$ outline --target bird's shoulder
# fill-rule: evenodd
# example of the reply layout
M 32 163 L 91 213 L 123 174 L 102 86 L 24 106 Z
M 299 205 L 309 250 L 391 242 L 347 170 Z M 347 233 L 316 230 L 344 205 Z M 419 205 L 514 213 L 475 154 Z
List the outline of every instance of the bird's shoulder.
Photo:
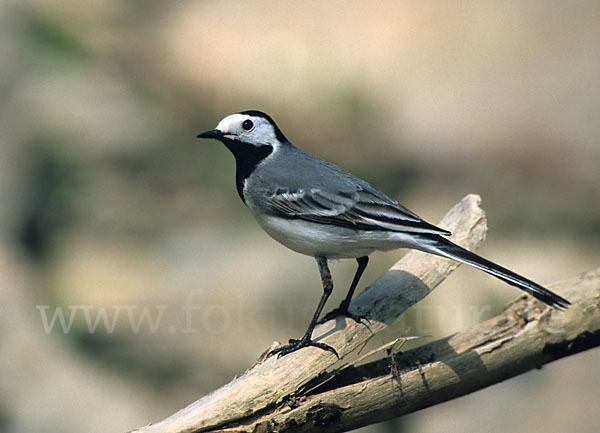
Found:
M 254 174 L 256 178 L 263 181 L 267 179 L 269 184 L 277 190 L 287 189 L 288 191 L 317 189 L 330 192 L 341 191 L 349 192 L 367 190 L 383 199 L 392 200 L 366 182 L 342 168 L 317 156 L 290 145 L 285 151 L 275 153 L 258 166 Z

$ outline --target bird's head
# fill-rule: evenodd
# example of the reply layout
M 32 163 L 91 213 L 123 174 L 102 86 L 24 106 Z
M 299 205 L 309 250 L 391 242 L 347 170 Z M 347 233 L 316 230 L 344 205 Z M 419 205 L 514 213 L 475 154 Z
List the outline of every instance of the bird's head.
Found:
M 219 140 L 227 144 L 227 141 L 248 144 L 258 147 L 265 146 L 278 147 L 278 145 L 288 142 L 286 138 L 270 116 L 260 111 L 252 110 L 229 115 L 220 121 L 215 129 L 199 134 L 197 138 L 210 138 Z

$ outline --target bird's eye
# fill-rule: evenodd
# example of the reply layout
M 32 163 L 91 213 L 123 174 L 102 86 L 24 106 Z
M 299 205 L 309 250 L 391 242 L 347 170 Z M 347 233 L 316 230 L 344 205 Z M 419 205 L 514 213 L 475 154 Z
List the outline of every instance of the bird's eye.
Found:
M 242 123 L 242 128 L 247 131 L 251 130 L 252 129 L 254 125 L 252 121 L 248 119 Z

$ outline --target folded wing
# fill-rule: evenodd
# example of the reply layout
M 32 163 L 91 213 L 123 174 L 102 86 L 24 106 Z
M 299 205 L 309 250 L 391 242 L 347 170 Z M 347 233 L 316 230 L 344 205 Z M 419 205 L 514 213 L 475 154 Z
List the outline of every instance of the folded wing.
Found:
M 447 235 L 451 233 L 426 222 L 412 212 L 392 200 L 363 189 L 348 191 L 337 191 L 333 192 L 317 188 L 313 188 L 309 190 L 300 189 L 295 191 L 285 190 L 279 190 L 269 197 L 269 201 L 274 211 L 285 217 L 301 219 L 318 223 L 328 224 L 364 230 L 377 230 Z

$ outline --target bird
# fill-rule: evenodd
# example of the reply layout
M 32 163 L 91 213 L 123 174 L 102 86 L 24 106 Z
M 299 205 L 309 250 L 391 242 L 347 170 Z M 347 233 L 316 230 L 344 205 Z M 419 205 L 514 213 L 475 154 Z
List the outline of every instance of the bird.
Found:
M 337 354 L 334 348 L 324 343 L 312 340 L 312 332 L 317 324 L 340 315 L 362 323 L 363 318 L 348 311 L 353 294 L 368 263 L 370 254 L 376 251 L 387 251 L 402 248 L 415 249 L 470 265 L 522 290 L 548 305 L 559 310 L 567 308 L 570 302 L 540 285 L 510 270 L 480 256 L 448 240 L 450 232 L 427 222 L 365 181 L 334 164 L 294 146 L 268 114 L 257 110 L 248 110 L 226 116 L 212 129 L 197 135 L 200 139 L 215 139 L 223 143 L 234 156 L 236 164 L 235 181 L 238 195 L 265 232 L 289 249 L 315 258 L 320 274 L 323 292 L 315 312 L 304 335 L 272 350 L 269 355 L 283 356 L 305 347 L 313 346 Z M 319 320 L 326 302 L 333 290 L 333 281 L 327 262 L 333 259 L 356 259 L 357 268 L 346 296 L 339 306 Z

